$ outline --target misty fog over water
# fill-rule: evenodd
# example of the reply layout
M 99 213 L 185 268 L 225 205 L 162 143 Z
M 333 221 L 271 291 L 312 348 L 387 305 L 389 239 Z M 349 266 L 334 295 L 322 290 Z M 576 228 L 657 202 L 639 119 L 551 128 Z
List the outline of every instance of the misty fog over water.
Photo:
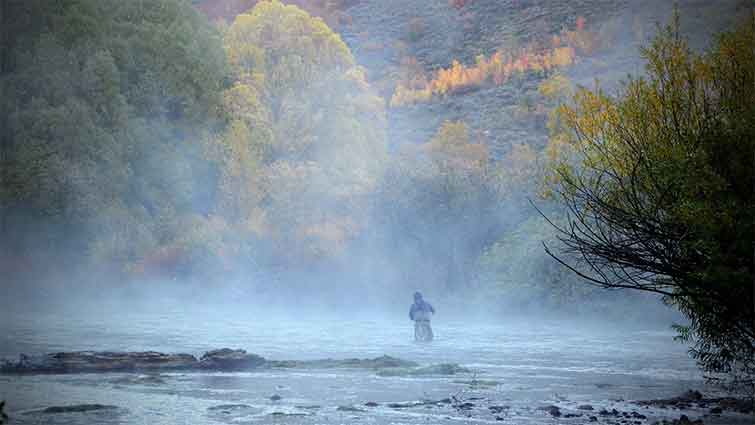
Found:
M 455 364 L 469 371 L 451 375 L 385 376 L 370 370 L 340 369 L 267 370 L 222 373 L 172 372 L 150 375 L 113 373 L 0 377 L 4 397 L 13 401 L 14 423 L 261 423 L 354 423 L 364 413 L 337 410 L 345 407 L 363 409 L 366 402 L 379 403 L 369 411 L 370 423 L 450 423 L 495 420 L 486 412 L 464 412 L 446 409 L 427 416 L 424 407 L 398 409 L 387 407 L 392 403 L 415 403 L 452 397 L 489 399 L 495 405 L 506 404 L 508 414 L 519 423 L 550 423 L 536 407 L 549 400 L 572 408 L 585 403 L 622 408 L 622 400 L 647 399 L 704 387 L 702 376 L 668 325 L 671 316 L 628 320 L 600 320 L 596 314 L 551 316 L 528 313 L 492 314 L 490 307 L 479 304 L 477 313 L 462 301 L 426 296 L 439 313 L 433 322 L 435 338 L 431 343 L 412 342 L 413 328 L 407 316 L 410 300 L 398 303 L 316 299 L 315 294 L 270 297 L 265 303 L 246 290 L 224 288 L 211 292 L 167 284 L 146 298 L 139 288 L 121 289 L 121 294 L 94 289 L 69 294 L 64 303 L 59 301 L 66 290 L 51 290 L 32 304 L 6 303 L 0 315 L 5 326 L 0 342 L 0 358 L 12 359 L 28 354 L 84 350 L 107 351 L 155 351 L 196 355 L 221 347 L 242 348 L 271 360 L 299 360 L 373 358 L 388 355 L 423 365 Z M 93 403 L 118 406 L 118 410 L 48 415 L 34 413 L 46 407 Z
M 755 27 L 755 6 L 743 0 L 658 2 L 641 0 L 0 0 L 0 403 L 0 424 L 309 424 L 740 425 L 752 423 L 752 401 L 717 379 L 755 376 L 750 283 L 750 205 L 753 94 L 737 92 L 739 63 L 746 63 Z M 672 126 L 682 105 L 692 109 L 681 129 Z M 434 337 L 422 342 L 416 330 L 431 329 Z M 667 85 L 673 113 L 665 115 Z M 715 34 L 737 29 L 730 39 Z
M 417 356 L 424 352 L 435 362 L 474 362 L 477 355 L 491 355 L 500 349 L 501 361 L 517 352 L 525 340 L 530 347 L 522 351 L 524 358 L 540 349 L 557 353 L 567 345 L 579 351 L 597 348 L 620 351 L 626 347 L 608 347 L 598 342 L 610 334 L 673 335 L 668 322 L 672 315 L 655 317 L 651 320 L 636 317 L 631 320 L 599 319 L 596 314 L 549 316 L 517 313 L 494 315 L 485 310 L 490 306 L 479 305 L 477 313 L 465 305 L 463 310 L 454 311 L 455 305 L 430 299 L 439 312 L 434 322 L 437 338 L 432 344 L 416 345 L 412 340 L 412 324 L 407 315 L 410 301 L 380 311 L 381 304 L 370 305 L 352 300 L 334 301 L 314 300 L 312 293 L 268 303 L 256 301 L 248 294 L 241 292 L 245 296 L 235 298 L 226 292 L 227 301 L 219 301 L 219 296 L 209 294 L 193 298 L 165 294 L 129 300 L 92 296 L 83 299 L 73 296 L 61 304 L 11 306 L 5 305 L 0 316 L 7 325 L 0 346 L 0 357 L 16 357 L 21 353 L 31 354 L 61 351 L 91 350 L 187 352 L 196 354 L 219 347 L 239 347 L 272 359 L 301 359 L 373 357 L 385 354 L 397 356 L 407 350 Z M 671 349 L 675 356 L 685 351 L 684 345 L 669 341 L 663 349 Z
M 490 397 L 509 406 L 522 423 L 541 423 L 544 419 L 528 407 L 567 394 L 571 403 L 643 399 L 684 392 L 687 388 L 702 388 L 701 376 L 683 346 L 672 340 L 673 333 L 664 326 L 634 326 L 624 328 L 582 320 L 535 320 L 525 317 L 512 317 L 495 323 L 473 320 L 434 320 L 435 339 L 430 345 L 411 342 L 411 325 L 403 317 L 329 318 L 325 315 L 293 317 L 269 315 L 255 310 L 227 312 L 216 308 L 188 308 L 176 305 L 156 311 L 134 310 L 105 314 L 95 305 L 86 310 L 37 316 L 31 320 L 14 320 L 3 336 L 3 356 L 15 356 L 20 352 L 49 352 L 84 349 L 97 350 L 152 350 L 198 354 L 217 347 L 239 347 L 271 359 L 372 358 L 387 354 L 422 364 L 456 363 L 475 372 L 451 376 L 405 377 L 376 376 L 373 372 L 342 370 L 267 371 L 227 373 L 163 373 L 157 383 L 123 383 L 122 374 L 22 377 L 1 377 L 4 396 L 14 401 L 14 409 L 31 411 L 49 405 L 99 403 L 120 406 L 126 411 L 48 420 L 52 423 L 163 423 L 167 414 L 171 423 L 222 423 L 209 407 L 227 404 L 242 404 L 250 406 L 247 410 L 233 413 L 231 423 L 269 423 L 272 412 L 305 413 L 312 416 L 281 417 L 276 423 L 349 423 L 356 419 L 334 409 L 340 406 L 360 406 L 367 402 L 394 403 L 446 398 L 460 393 L 465 397 Z M 381 408 L 371 414 L 373 423 L 415 423 L 417 413 Z M 464 415 L 448 413 L 428 419 L 436 424 L 466 419 Z M 15 423 L 39 423 L 39 416 L 20 416 Z M 314 413 L 299 406 L 323 406 Z M 484 386 L 469 386 L 472 380 L 484 382 Z M 282 396 L 280 401 L 269 400 L 275 394 Z

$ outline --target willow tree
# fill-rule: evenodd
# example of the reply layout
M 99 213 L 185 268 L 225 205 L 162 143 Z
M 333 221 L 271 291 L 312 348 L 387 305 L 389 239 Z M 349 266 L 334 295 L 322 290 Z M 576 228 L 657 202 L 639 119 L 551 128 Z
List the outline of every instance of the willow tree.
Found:
M 384 101 L 373 93 L 345 43 L 321 20 L 292 5 L 285 5 L 278 1 L 262 1 L 249 11 L 236 17 L 225 33 L 225 48 L 235 79 L 232 91 L 236 104 L 254 105 L 254 119 L 244 119 L 244 108 L 236 108 L 231 117 L 260 137 L 247 137 L 247 149 L 254 152 L 260 171 L 255 184 L 260 190 L 259 208 L 251 211 L 255 229 L 277 244 L 279 253 L 294 258 L 317 258 L 335 256 L 363 225 L 365 198 L 379 178 L 386 155 Z
M 608 288 L 627 288 L 658 293 L 690 319 L 689 326 L 679 327 L 682 337 L 694 341 L 692 354 L 707 372 L 729 372 L 751 384 L 755 371 L 755 310 L 753 302 L 753 233 L 755 229 L 755 208 L 753 194 L 755 163 L 755 21 L 755 14 L 733 32 L 721 34 L 713 48 L 705 54 L 694 54 L 678 32 L 678 22 L 665 28 L 642 53 L 647 62 L 646 77 L 631 79 L 617 96 L 609 96 L 601 90 L 579 90 L 572 105 L 561 108 L 560 116 L 570 138 L 571 156 L 556 167 L 555 192 L 570 212 L 568 225 L 559 228 L 566 252 L 577 258 L 554 253 L 557 259 L 591 283 Z

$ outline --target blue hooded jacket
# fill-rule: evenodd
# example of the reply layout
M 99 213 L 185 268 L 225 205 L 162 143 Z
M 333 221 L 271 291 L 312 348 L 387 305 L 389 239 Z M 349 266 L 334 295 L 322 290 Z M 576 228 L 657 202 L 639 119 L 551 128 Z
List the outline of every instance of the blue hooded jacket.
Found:
M 428 312 L 434 314 L 435 311 L 431 304 L 423 300 L 422 296 L 420 292 L 415 292 L 414 297 L 414 302 L 411 306 L 409 316 L 411 320 L 415 320 L 416 313 L 421 312 Z

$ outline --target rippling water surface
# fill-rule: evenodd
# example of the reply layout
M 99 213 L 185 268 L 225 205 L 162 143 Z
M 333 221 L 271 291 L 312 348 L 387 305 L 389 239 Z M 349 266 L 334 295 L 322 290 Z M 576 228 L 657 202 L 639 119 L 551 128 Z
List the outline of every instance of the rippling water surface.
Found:
M 196 354 L 219 347 L 243 348 L 271 359 L 364 358 L 386 354 L 426 364 L 456 362 L 476 372 L 465 376 L 380 377 L 370 370 L 326 370 L 268 371 L 237 373 L 174 373 L 151 379 L 127 374 L 55 375 L 14 377 L 0 376 L 0 398 L 6 398 L 15 423 L 362 423 L 446 423 L 495 421 L 494 415 L 484 412 L 462 412 L 451 408 L 421 407 L 405 409 L 387 408 L 386 403 L 448 398 L 485 399 L 490 403 L 504 404 L 517 423 L 552 423 L 552 418 L 533 408 L 546 403 L 610 403 L 619 399 L 630 400 L 673 396 L 688 388 L 702 386 L 701 379 L 684 346 L 672 341 L 673 332 L 663 328 L 620 330 L 561 321 L 504 320 L 499 323 L 447 322 L 440 315 L 433 323 L 437 339 L 430 344 L 413 344 L 410 321 L 328 320 L 303 317 L 299 320 L 271 320 L 251 311 L 230 315 L 214 309 L 188 311 L 180 309 L 134 310 L 116 314 L 95 306 L 73 312 L 40 314 L 6 313 L 2 318 L 8 324 L 1 341 L 0 356 L 15 357 L 21 352 L 34 353 L 69 350 L 153 350 Z M 44 414 L 35 412 L 47 406 L 92 403 L 115 405 L 118 409 L 84 413 Z M 355 406 L 365 412 L 337 410 L 339 406 Z M 364 408 L 367 401 L 379 402 L 379 407 Z M 283 397 L 278 402 L 269 399 L 274 393 Z

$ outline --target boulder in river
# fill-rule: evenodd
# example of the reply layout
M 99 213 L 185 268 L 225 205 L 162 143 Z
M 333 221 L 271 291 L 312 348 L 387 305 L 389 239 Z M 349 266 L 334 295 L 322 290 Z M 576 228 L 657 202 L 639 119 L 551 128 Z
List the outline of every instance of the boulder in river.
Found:
M 690 420 L 690 418 L 689 417 L 685 415 L 681 415 L 679 419 L 676 419 L 671 422 L 674 425 L 703 425 L 703 421 L 700 419 L 694 420 Z
M 78 351 L 74 352 L 62 352 L 36 356 L 21 355 L 17 363 L 7 362 L 0 367 L 0 372 L 5 373 L 71 373 L 96 372 L 147 371 L 178 370 L 195 368 L 197 363 L 196 358 L 189 354 L 168 354 L 150 351 L 142 352 Z
M 190 354 L 167 354 L 153 351 L 137 352 L 76 351 L 32 356 L 21 354 L 17 362 L 7 361 L 0 364 L 0 374 L 86 373 L 103 372 L 135 372 L 155 374 L 166 371 L 184 370 L 234 371 L 262 368 L 331 369 L 342 368 L 367 369 L 381 371 L 396 371 L 392 375 L 447 375 L 468 371 L 454 364 L 445 364 L 422 367 L 417 363 L 385 355 L 370 359 L 351 358 L 347 359 L 293 360 L 267 360 L 260 356 L 241 349 L 222 348 L 204 353 L 199 360 Z M 162 383 L 159 378 L 150 378 L 140 382 L 133 380 L 125 380 L 121 383 Z
M 245 370 L 258 368 L 266 363 L 265 359 L 255 354 L 248 353 L 244 350 L 240 349 L 235 350 L 226 348 L 216 350 L 208 351 L 201 356 L 199 363 L 199 367 L 203 369 L 226 371 Z
M 538 410 L 546 411 L 549 414 L 554 417 L 559 417 L 561 416 L 561 412 L 559 407 L 554 405 L 547 405 L 549 406 L 544 406 L 537 409 Z
M 702 400 L 703 396 L 699 391 L 690 389 L 678 397 L 676 397 L 680 400 L 693 401 L 698 401 Z

